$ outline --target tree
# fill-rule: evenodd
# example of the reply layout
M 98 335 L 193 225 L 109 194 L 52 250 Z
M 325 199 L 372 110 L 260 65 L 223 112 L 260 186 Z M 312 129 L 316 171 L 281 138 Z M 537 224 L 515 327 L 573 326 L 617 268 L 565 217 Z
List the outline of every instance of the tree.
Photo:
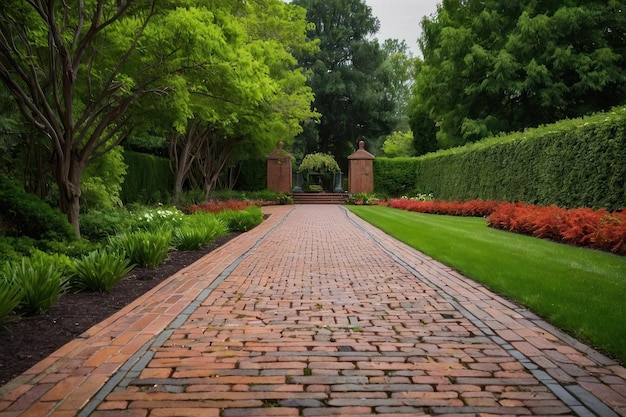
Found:
M 446 147 L 474 141 L 498 133 L 518 130 L 606 109 L 622 102 L 626 99 L 625 72 L 626 20 L 622 11 L 625 5 L 623 1 L 610 2 L 573 0 L 566 2 L 527 0 L 512 2 L 465 0 L 444 0 L 439 7 L 437 16 L 422 19 L 423 34 L 420 43 L 425 62 L 418 72 L 414 88 L 413 117 L 434 120 L 439 128 L 438 139 L 440 145 Z M 411 124 L 420 124 L 417 119 Z
M 189 77 L 188 82 L 197 81 L 191 91 L 190 109 L 193 115 L 184 132 L 176 131 L 171 133 L 170 153 L 175 174 L 175 186 L 174 199 L 177 200 L 185 181 L 190 181 L 203 189 L 206 199 L 215 187 L 226 166 L 234 165 L 249 157 L 268 153 L 279 141 L 288 142 L 301 130 L 301 122 L 317 115 L 310 109 L 313 96 L 310 87 L 306 87 L 306 78 L 292 53 L 306 51 L 314 47 L 306 38 L 305 10 L 276 0 L 267 0 L 263 4 L 249 3 L 234 10 L 224 9 L 222 15 L 236 16 L 230 30 L 236 29 L 246 35 L 230 40 L 231 55 L 222 57 L 224 65 L 217 65 L 211 80 L 199 73 L 200 78 Z
M 399 41 L 395 39 L 388 39 L 383 42 L 383 50 L 386 57 L 382 70 L 386 80 L 386 89 L 387 95 L 395 105 L 394 116 L 396 122 L 394 129 L 400 131 L 405 131 L 409 130 L 409 119 L 408 115 L 409 103 L 411 99 L 411 89 L 415 76 L 415 66 L 418 59 L 413 57 L 405 41 Z
M 301 139 L 302 155 L 315 152 L 331 153 L 339 160 L 344 160 L 353 150 L 357 142 L 364 138 L 374 140 L 390 132 L 394 125 L 394 103 L 387 95 L 387 86 L 383 67 L 386 55 L 376 40 L 369 40 L 379 29 L 378 20 L 372 16 L 370 7 L 359 0 L 294 0 L 295 4 L 302 6 L 307 10 L 307 18 L 312 24 L 308 33 L 309 39 L 319 39 L 320 53 L 299 55 L 299 63 L 310 72 L 309 83 L 315 94 L 314 108 L 322 115 L 320 122 L 306 124 Z
M 79 236 L 80 181 L 85 165 L 114 147 L 124 136 L 130 126 L 129 121 L 134 112 L 154 104 L 141 100 L 149 95 L 176 103 L 169 108 L 177 126 L 184 126 L 189 115 L 188 95 L 181 72 L 210 69 L 213 54 L 224 46 L 213 36 L 217 30 L 213 13 L 205 13 L 202 25 L 197 25 L 198 19 L 184 20 L 197 11 L 192 1 L 177 9 L 175 2 L 163 3 L 151 0 L 80 0 L 76 6 L 57 0 L 40 1 L 7 0 L 0 3 L 0 79 L 15 99 L 24 117 L 46 135 L 52 149 L 53 174 L 59 189 L 61 208 Z M 235 32 L 225 36 L 238 36 Z
M 409 157 L 414 156 L 415 152 L 413 145 L 413 135 L 407 131 L 403 132 L 395 131 L 390 135 L 388 135 L 383 144 L 383 151 L 385 156 L 390 158 L 399 157 Z

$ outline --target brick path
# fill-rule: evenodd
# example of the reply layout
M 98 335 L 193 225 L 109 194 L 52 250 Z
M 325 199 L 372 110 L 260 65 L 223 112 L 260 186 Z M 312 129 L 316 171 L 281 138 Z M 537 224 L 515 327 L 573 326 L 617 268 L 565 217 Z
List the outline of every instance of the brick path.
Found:
M 175 275 L 147 295 L 73 341 L 0 390 L 0 416 L 216 416 L 413 416 L 432 415 L 461 416 L 516 415 L 626 416 L 626 369 L 560 332 L 533 315 L 444 266 L 388 237 L 337 206 L 283 206 L 264 209 L 272 215 L 261 226 L 243 235 Z

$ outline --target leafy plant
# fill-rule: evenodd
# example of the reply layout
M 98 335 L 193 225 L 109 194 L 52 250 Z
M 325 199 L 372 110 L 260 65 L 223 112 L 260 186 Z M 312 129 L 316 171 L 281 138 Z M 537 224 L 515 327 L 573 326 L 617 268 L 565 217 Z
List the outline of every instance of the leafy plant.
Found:
M 16 236 L 28 236 L 35 239 L 66 240 L 71 240 L 77 237 L 74 230 L 60 210 L 53 208 L 33 194 L 29 194 L 20 185 L 0 174 L 0 220 L 11 227 L 8 234 Z
M 143 207 L 133 213 L 133 228 L 139 230 L 158 231 L 167 228 L 173 228 L 182 223 L 184 213 L 176 208 L 166 208 L 162 207 L 154 208 L 149 208 Z
M 81 236 L 90 240 L 99 241 L 106 240 L 109 236 L 113 236 L 131 228 L 135 221 L 132 214 L 124 208 L 109 208 L 98 210 L 90 210 L 85 213 L 81 213 L 80 217 L 81 227 Z
M 22 296 L 18 307 L 18 311 L 28 315 L 46 314 L 50 307 L 66 290 L 69 284 L 63 273 L 63 269 L 58 267 L 55 263 L 50 261 L 51 258 L 41 257 L 22 258 L 21 262 L 14 263 L 10 262 L 5 265 L 2 273 L 5 281 L 20 288 Z
M 321 153 L 313 153 L 305 156 L 299 168 L 299 171 L 304 173 L 307 172 L 317 172 L 321 173 L 334 172 L 340 172 L 340 168 L 335 160 L 332 155 Z
M 130 262 L 123 254 L 105 250 L 96 250 L 74 262 L 71 267 L 70 284 L 73 289 L 79 290 L 96 291 L 103 292 L 108 291 L 115 287 L 134 266 Z
M 22 298 L 22 289 L 12 280 L 7 278 L 8 275 L 6 270 L 7 266 L 6 264 L 5 267 L 0 270 L 0 323 L 5 322 L 8 316 L 16 310 L 20 303 Z
M 163 229 L 161 230 L 132 232 L 128 232 L 109 238 L 109 245 L 113 251 L 120 253 L 125 253 L 128 257 L 131 263 L 144 267 L 155 268 L 166 258 L 171 247 L 170 245 L 172 234 L 171 230 Z
M 195 250 L 203 247 L 217 238 L 228 234 L 228 225 L 223 219 L 219 218 L 212 214 L 208 213 L 198 213 L 193 215 L 187 216 L 181 226 L 173 230 L 172 240 L 173 246 L 180 250 Z
M 219 213 L 218 217 L 224 220 L 228 226 L 228 229 L 233 232 L 244 232 L 250 230 L 260 224 L 264 218 L 260 208 L 251 206 L 244 210 L 237 211 L 229 210 Z

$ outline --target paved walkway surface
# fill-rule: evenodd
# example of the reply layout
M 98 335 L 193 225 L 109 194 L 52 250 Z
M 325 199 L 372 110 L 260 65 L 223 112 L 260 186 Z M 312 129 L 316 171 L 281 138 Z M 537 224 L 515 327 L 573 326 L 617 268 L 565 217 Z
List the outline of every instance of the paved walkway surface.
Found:
M 472 417 L 493 415 L 626 416 L 626 369 L 548 325 L 530 312 L 511 303 L 439 263 L 411 249 L 356 218 L 341 206 L 275 206 L 264 210 L 272 215 L 260 227 L 244 234 L 180 272 L 125 309 L 85 333 L 4 387 L 0 388 L 0 416 L 224 416 L 394 416 L 451 415 Z

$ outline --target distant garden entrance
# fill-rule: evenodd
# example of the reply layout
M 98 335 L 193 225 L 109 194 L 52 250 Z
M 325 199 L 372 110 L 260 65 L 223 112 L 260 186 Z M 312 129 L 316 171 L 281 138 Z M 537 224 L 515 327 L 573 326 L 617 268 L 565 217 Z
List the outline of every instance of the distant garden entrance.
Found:
M 343 174 L 334 158 L 330 154 L 318 153 L 310 154 L 305 157 L 297 170 L 293 172 L 292 166 L 294 158 L 283 149 L 284 144 L 280 142 L 277 149 L 267 156 L 267 188 L 272 191 L 282 193 L 344 193 Z M 374 187 L 373 166 L 374 156 L 365 150 L 365 143 L 360 141 L 358 150 L 349 156 L 348 190 L 350 194 L 373 192 Z

